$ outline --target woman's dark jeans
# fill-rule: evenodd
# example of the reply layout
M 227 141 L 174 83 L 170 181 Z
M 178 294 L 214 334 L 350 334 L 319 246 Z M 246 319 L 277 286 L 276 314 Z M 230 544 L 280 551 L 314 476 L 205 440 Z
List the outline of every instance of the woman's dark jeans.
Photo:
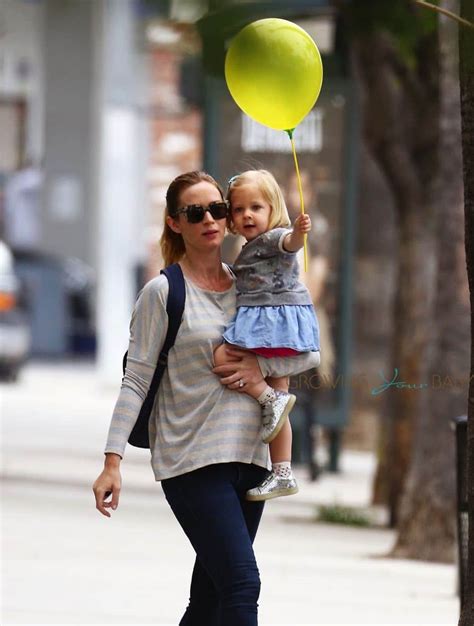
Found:
M 260 590 L 260 579 L 252 545 L 262 515 L 264 502 L 250 502 L 244 499 L 248 489 L 256 486 L 268 473 L 265 469 L 256 465 L 234 462 L 210 465 L 161 482 L 166 498 L 197 554 L 192 577 L 189 604 L 179 626 L 256 626 L 258 622 L 257 613 L 257 602 Z

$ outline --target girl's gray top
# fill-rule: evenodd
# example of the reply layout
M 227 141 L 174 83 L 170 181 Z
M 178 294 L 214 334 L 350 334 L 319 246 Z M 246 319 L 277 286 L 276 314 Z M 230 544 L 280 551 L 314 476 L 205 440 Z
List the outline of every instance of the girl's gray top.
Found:
M 237 306 L 269 306 L 292 305 L 312 305 L 312 299 L 307 289 L 299 280 L 299 266 L 296 252 L 288 252 L 283 247 L 283 240 L 292 230 L 279 227 L 266 232 L 245 244 L 232 268 L 237 276 Z
M 236 308 L 236 294 L 235 283 L 226 291 L 218 292 L 202 289 L 185 277 L 186 295 L 185 310 L 175 343 L 169 352 L 168 363 L 158 390 L 149 423 L 152 468 L 157 481 L 182 474 L 210 464 L 226 462 L 252 463 L 269 468 L 268 447 L 260 441 L 261 409 L 257 401 L 245 394 L 228 389 L 212 371 L 214 350 L 222 341 L 222 333 L 234 315 Z M 150 385 L 157 361 L 168 327 L 166 308 L 168 281 L 163 274 L 146 283 L 139 295 L 131 319 L 127 366 L 110 424 L 105 452 L 114 452 L 123 457 L 126 444 Z M 312 352 L 289 358 L 271 358 L 257 357 L 263 376 L 281 376 L 292 375 L 319 365 L 319 352 Z

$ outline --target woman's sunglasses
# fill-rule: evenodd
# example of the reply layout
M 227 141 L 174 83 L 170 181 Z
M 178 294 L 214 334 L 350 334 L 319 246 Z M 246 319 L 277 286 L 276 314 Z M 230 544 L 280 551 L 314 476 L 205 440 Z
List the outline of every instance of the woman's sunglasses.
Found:
M 218 220 L 226 218 L 229 210 L 229 202 L 225 200 L 212 202 L 206 207 L 198 204 L 189 205 L 177 210 L 174 214 L 175 217 L 183 212 L 186 216 L 188 222 L 193 224 L 201 222 L 204 218 L 206 211 L 210 212 L 213 219 Z

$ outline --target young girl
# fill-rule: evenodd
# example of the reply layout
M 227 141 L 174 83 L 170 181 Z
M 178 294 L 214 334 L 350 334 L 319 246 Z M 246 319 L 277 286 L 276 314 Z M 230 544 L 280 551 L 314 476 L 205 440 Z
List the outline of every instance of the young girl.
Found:
M 227 197 L 230 202 L 228 228 L 232 233 L 242 235 L 247 241 L 232 267 L 237 279 L 237 313 L 223 335 L 224 342 L 266 357 L 290 357 L 307 351 L 319 351 L 319 326 L 309 292 L 298 279 L 299 271 L 296 254 L 304 243 L 304 234 L 312 230 L 309 215 L 298 215 L 292 230 L 288 228 L 291 224 L 282 193 L 273 175 L 265 170 L 256 170 L 243 173 L 230 179 Z M 296 398 L 288 392 L 288 378 L 269 378 L 251 385 L 240 379 L 239 388 L 261 404 L 263 416 L 262 440 L 270 445 L 273 472 L 256 487 L 247 492 L 247 500 L 263 500 L 296 493 L 298 488 L 291 470 L 291 455 L 292 433 L 288 417 Z M 214 352 L 215 365 L 221 365 L 230 361 L 223 342 Z

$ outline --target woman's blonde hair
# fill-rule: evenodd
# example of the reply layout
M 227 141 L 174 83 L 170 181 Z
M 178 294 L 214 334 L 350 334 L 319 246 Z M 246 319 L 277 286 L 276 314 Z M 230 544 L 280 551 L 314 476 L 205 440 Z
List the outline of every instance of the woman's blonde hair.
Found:
M 224 194 L 222 189 L 215 179 L 210 175 L 202 171 L 193 171 L 182 174 L 173 180 L 169 186 L 166 195 L 166 207 L 164 217 L 164 225 L 162 234 L 160 240 L 160 247 L 165 267 L 177 262 L 181 259 L 185 252 L 185 245 L 181 234 L 174 232 L 167 223 L 167 217 L 170 216 L 176 219 L 176 212 L 179 208 L 181 193 L 186 189 L 201 182 L 207 182 L 215 186 L 220 193 L 222 198 L 224 198 Z
M 258 170 L 249 170 L 235 176 L 230 179 L 227 193 L 227 198 L 232 206 L 232 192 L 237 188 L 247 184 L 252 184 L 256 185 L 266 201 L 271 206 L 271 210 L 269 224 L 269 230 L 278 227 L 287 227 L 291 226 L 291 222 L 282 192 L 274 176 L 267 170 L 262 169 Z M 230 232 L 237 235 L 232 219 L 232 211 L 230 211 L 227 220 L 227 226 Z

